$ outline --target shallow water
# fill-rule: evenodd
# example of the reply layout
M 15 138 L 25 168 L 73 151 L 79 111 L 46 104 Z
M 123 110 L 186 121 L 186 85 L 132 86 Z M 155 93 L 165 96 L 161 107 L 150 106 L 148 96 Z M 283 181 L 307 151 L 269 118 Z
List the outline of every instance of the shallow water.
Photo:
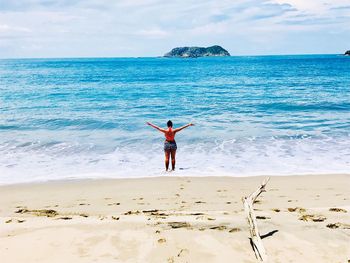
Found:
M 179 59 L 150 58 L 80 59 L 42 59 L 0 60 L 0 183 L 8 183 L 73 178 L 161 176 L 163 169 L 163 135 L 144 124 L 147 120 L 163 127 L 170 118 L 177 127 L 191 121 L 197 125 L 178 133 L 176 138 L 178 146 L 177 175 L 229 175 L 236 176 L 276 174 L 350 173 L 350 74 L 350 57 L 331 55 L 312 56 L 279 56 Z

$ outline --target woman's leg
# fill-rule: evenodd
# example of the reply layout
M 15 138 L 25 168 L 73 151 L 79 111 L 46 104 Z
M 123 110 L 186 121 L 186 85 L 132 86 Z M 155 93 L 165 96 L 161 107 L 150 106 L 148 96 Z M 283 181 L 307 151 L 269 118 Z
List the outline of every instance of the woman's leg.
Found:
M 168 151 L 165 151 L 165 166 L 167 172 L 169 168 L 169 162 L 170 154 L 170 150 L 166 150 Z
M 172 167 L 173 172 L 175 169 L 175 165 L 176 159 L 175 161 L 176 152 L 176 148 L 175 150 L 171 150 L 171 153 Z

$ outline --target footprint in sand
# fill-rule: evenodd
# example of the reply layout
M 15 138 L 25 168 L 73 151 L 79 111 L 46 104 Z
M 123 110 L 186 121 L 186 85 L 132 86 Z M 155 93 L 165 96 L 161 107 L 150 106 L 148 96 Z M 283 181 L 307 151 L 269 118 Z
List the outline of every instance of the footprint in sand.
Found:
M 189 223 L 185 222 L 168 222 L 168 224 L 170 227 L 175 229 L 180 228 L 189 228 L 192 226 Z
M 263 220 L 271 219 L 271 217 L 263 216 L 256 216 L 256 219 Z
M 241 231 L 241 229 L 239 228 L 233 228 L 229 230 L 229 233 L 233 233 Z
M 16 222 L 18 223 L 22 223 L 26 221 L 26 220 L 17 219 Z M 10 220 L 5 221 L 5 223 L 11 223 L 15 221 L 12 219 L 8 219 Z
M 124 215 L 137 215 L 141 213 L 141 212 L 137 210 L 135 211 L 129 211 L 124 213 Z
M 198 212 L 196 213 L 191 213 L 188 215 L 199 216 L 204 215 L 204 213 Z
M 331 229 L 338 229 L 336 228 L 345 229 L 350 229 L 350 224 L 346 224 L 338 222 L 337 223 L 333 223 L 327 224 L 327 227 Z
M 340 208 L 330 208 L 329 211 L 334 212 L 338 212 L 347 213 L 347 210 Z
M 322 222 L 326 220 L 327 218 L 325 216 L 321 215 L 311 215 L 307 214 L 305 215 L 301 215 L 303 216 L 299 217 L 299 220 L 304 221 L 305 221 Z
M 28 214 L 33 214 L 37 216 L 38 216 L 54 217 L 58 215 L 58 212 L 54 210 L 50 209 L 44 209 L 34 210 L 24 209 L 20 209 L 14 212 L 16 213 L 23 214 L 30 213 Z
M 56 205 L 53 206 L 49 205 L 45 206 L 45 208 L 56 207 L 60 206 L 56 204 Z
M 306 212 L 306 209 L 301 207 L 297 207 L 293 208 L 288 208 L 288 211 L 291 212 L 296 212 L 296 211 L 300 213 Z
M 160 238 L 160 240 L 159 238 L 157 242 L 160 244 L 167 242 L 166 241 L 166 239 L 164 238 Z
M 73 218 L 71 217 L 61 217 L 57 219 L 66 220 L 71 220 Z
M 121 204 L 118 202 L 116 203 L 112 203 L 106 204 L 109 206 L 117 206 Z
M 228 229 L 227 228 L 227 226 L 221 225 L 220 226 L 216 226 L 210 227 L 210 229 L 215 230 L 219 230 L 220 231 Z

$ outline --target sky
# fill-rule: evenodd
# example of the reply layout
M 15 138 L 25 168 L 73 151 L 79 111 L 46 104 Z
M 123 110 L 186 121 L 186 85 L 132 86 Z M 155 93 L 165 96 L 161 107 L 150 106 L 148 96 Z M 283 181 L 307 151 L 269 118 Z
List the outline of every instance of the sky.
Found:
M 0 0 L 0 58 L 55 57 L 145 57 L 160 56 L 175 47 L 184 46 L 202 46 L 221 45 L 233 55 L 315 54 L 338 54 L 350 49 L 350 0 L 231 0 L 174 0 L 170 1 L 150 0 Z

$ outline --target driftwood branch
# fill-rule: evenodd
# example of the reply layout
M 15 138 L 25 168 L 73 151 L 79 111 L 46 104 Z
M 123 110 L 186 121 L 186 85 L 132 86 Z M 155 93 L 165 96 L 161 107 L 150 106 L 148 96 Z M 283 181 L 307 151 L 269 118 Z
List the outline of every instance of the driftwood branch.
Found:
M 268 182 L 270 178 L 266 178 L 261 184 L 257 190 L 248 196 L 242 199 L 247 217 L 248 223 L 250 228 L 251 242 L 255 255 L 259 262 L 266 262 L 267 260 L 267 255 L 260 236 L 258 229 L 256 217 L 254 212 L 253 205 L 258 196 L 263 192 L 266 192 L 265 187 Z

